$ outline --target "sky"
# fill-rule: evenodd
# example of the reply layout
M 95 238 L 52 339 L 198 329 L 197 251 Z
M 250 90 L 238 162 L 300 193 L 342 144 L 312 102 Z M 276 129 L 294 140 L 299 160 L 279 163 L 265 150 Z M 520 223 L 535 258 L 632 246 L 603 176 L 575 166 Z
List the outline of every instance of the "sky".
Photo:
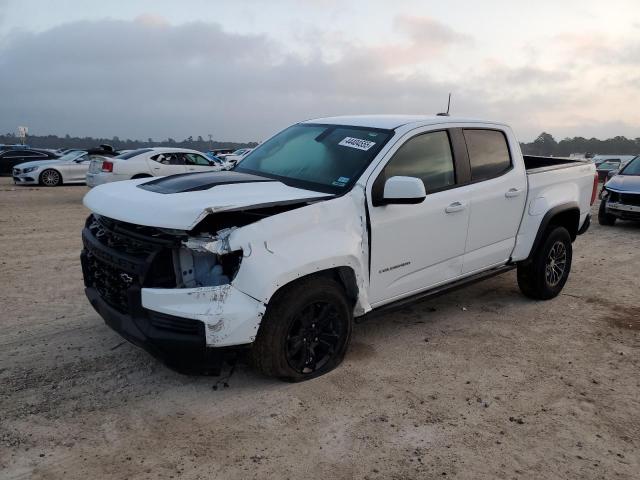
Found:
M 310 118 L 347 114 L 395 113 L 432 114 L 445 110 L 448 92 L 452 92 L 452 115 L 508 122 L 522 141 L 531 141 L 544 130 L 559 138 L 578 136 L 606 138 L 618 135 L 640 138 L 640 0 L 508 0 L 395 0 L 308 0 L 162 1 L 0 0 L 0 132 L 15 132 L 18 125 L 28 126 L 30 133 L 160 140 L 213 135 L 213 139 L 231 141 L 260 141 L 292 123 Z

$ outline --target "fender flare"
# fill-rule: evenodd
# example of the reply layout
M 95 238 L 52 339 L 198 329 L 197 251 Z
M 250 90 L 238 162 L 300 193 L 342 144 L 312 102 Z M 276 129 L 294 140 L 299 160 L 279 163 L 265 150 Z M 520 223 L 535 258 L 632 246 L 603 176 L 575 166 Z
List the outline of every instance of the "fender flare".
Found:
M 557 206 L 556 206 L 547 211 L 540 224 L 534 241 L 529 254 L 525 262 L 530 261 L 532 257 L 544 240 L 544 235 L 552 221 L 555 218 L 560 214 L 568 212 L 576 212 L 578 217 L 578 223 L 575 229 L 577 233 L 579 227 L 580 209 L 577 202 L 568 202 Z M 572 241 L 575 237 L 572 233 Z

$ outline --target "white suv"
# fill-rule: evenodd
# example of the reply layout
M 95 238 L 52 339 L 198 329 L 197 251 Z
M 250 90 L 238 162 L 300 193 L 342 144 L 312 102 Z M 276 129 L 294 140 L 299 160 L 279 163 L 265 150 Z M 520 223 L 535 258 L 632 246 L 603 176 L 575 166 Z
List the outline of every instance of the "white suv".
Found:
M 97 158 L 92 161 L 86 176 L 86 183 L 90 188 L 102 184 L 117 181 L 148 177 L 165 176 L 183 173 L 207 171 L 219 171 L 227 168 L 226 164 L 208 158 L 202 153 L 195 150 L 178 148 L 159 147 L 133 150 L 112 158 Z

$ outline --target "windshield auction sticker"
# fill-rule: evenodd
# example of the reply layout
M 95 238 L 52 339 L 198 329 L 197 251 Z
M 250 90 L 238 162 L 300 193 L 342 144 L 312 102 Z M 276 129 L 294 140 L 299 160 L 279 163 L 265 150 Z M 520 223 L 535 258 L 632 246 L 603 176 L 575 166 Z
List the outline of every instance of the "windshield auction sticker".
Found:
M 349 137 L 345 137 L 338 145 L 353 148 L 365 151 L 367 151 L 376 144 L 370 141 L 357 138 Z

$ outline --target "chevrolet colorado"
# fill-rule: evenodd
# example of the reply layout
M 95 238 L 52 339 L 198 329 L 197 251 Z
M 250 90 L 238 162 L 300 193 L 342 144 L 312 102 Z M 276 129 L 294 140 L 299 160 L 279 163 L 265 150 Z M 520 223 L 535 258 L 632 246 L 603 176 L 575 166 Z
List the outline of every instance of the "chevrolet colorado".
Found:
M 83 230 L 82 264 L 87 297 L 106 323 L 124 337 L 181 370 L 197 365 L 215 367 L 229 348 L 246 347 L 255 366 L 265 374 L 293 381 L 305 380 L 329 372 L 341 362 L 349 345 L 354 317 L 390 308 L 516 268 L 518 284 L 525 296 L 542 300 L 556 297 L 568 279 L 572 258 L 572 241 L 588 228 L 598 180 L 593 163 L 568 159 L 523 156 L 511 129 L 504 124 L 439 116 L 381 116 L 326 117 L 295 124 L 262 143 L 231 171 L 182 174 L 156 179 L 140 179 L 99 186 L 88 192 L 83 203 L 92 211 Z

